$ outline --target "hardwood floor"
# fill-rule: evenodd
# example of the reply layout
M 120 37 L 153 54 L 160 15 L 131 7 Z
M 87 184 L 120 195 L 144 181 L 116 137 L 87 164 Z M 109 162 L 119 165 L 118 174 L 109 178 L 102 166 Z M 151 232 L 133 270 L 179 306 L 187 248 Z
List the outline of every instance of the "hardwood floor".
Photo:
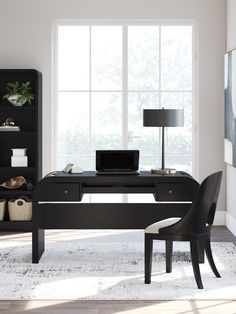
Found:
M 0 301 L 0 314 L 20 313 L 31 314 L 37 314 L 41 313 L 52 314 L 133 314 L 152 314 L 161 313 L 166 314 L 170 313 L 181 314 L 196 313 L 215 314 L 219 313 L 226 314 L 236 314 L 236 300 L 228 301 L 143 301 L 23 301 L 19 300 L 15 301 L 9 301 Z M 214 227 L 212 233 L 212 241 L 233 242 L 236 246 L 236 238 L 226 227 Z M 127 241 L 132 241 L 143 238 L 143 232 L 139 231 L 135 232 L 127 232 L 124 236 L 124 232 L 115 231 L 110 234 L 109 238 L 111 237 L 117 241 L 122 241 L 126 238 Z M 20 240 L 27 241 L 31 235 L 30 233 L 13 234 L 5 233 L 1 233 L 1 241 L 6 241 L 10 239 L 16 241 Z M 104 233 L 100 232 L 92 231 L 86 234 L 82 232 L 79 236 L 82 241 L 93 241 L 96 236 L 96 242 L 98 238 L 102 241 L 106 235 L 106 230 Z M 53 238 L 68 237 L 68 241 L 71 234 L 66 231 L 64 232 L 57 231 L 50 231 L 47 236 Z
M 222 226 L 214 226 L 212 230 L 211 241 L 218 242 L 233 242 L 236 246 L 236 238 L 226 227 Z
M 210 314 L 215 314 L 219 313 L 226 314 L 231 314 L 236 313 L 236 301 L 74 301 L 70 302 L 54 301 L 2 301 L 0 304 L 0 314 L 6 314 L 14 313 L 35 314 L 43 313 L 50 314 L 124 314 L 168 314 L 172 313 L 179 314 L 197 313 Z

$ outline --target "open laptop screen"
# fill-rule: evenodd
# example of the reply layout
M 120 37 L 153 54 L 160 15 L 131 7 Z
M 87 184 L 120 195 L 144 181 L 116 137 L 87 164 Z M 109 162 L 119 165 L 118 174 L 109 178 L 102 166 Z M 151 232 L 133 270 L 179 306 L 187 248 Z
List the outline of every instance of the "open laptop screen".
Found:
M 139 151 L 137 150 L 97 150 L 96 153 L 96 170 L 101 172 L 102 171 L 137 171 L 139 166 Z

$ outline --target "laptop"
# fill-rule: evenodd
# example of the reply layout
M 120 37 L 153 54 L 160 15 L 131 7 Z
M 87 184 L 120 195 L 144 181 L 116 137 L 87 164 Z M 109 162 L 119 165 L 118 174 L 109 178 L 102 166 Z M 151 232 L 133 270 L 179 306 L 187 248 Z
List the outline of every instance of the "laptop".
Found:
M 121 175 L 125 174 L 130 175 L 132 174 L 135 175 L 139 174 L 138 167 L 139 169 L 139 151 L 137 150 L 97 150 L 96 153 L 96 173 L 99 174 L 110 174 L 112 175 L 117 174 Z

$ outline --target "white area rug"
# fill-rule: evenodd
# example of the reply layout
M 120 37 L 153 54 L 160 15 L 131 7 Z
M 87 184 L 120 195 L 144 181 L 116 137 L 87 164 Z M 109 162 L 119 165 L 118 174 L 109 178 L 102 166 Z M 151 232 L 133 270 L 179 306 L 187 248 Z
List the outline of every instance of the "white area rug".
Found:
M 189 300 L 198 299 L 219 300 L 236 299 L 236 247 L 231 243 L 212 243 L 212 247 L 215 261 L 222 278 L 215 278 L 207 262 L 201 265 L 202 278 L 205 289 L 201 290 L 197 289 L 193 274 L 188 243 L 174 242 L 173 272 L 169 274 L 165 274 L 165 266 L 164 243 L 160 241 L 154 241 L 154 252 L 152 282 L 149 286 L 144 284 L 144 269 L 143 242 L 126 243 L 122 242 L 112 243 L 69 241 L 59 241 L 48 241 L 46 249 L 38 265 L 31 263 L 31 243 L 16 241 L 0 241 L 0 299 L 5 300 L 21 299 L 36 300 L 74 300 L 78 299 L 93 300 L 166 300 L 181 299 Z

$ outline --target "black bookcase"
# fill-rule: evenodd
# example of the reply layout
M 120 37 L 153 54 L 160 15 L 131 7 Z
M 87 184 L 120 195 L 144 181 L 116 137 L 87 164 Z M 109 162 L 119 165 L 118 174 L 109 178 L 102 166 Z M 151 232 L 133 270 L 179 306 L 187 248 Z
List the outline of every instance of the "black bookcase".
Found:
M 8 118 L 12 118 L 16 124 L 20 126 L 20 131 L 0 131 L 0 182 L 16 176 L 23 176 L 31 182 L 33 183 L 33 189 L 42 176 L 42 76 L 40 72 L 30 69 L 0 69 L 0 125 Z M 17 81 L 21 83 L 31 81 L 32 93 L 36 96 L 30 105 L 27 103 L 20 107 L 12 105 L 7 99 L 2 99 L 2 97 L 6 92 L 6 84 L 9 82 L 13 82 Z M 0 222 L 0 231 L 32 231 L 32 223 L 29 221 L 9 221 L 8 205 L 6 208 L 4 220 Z M 27 148 L 28 163 L 28 167 L 11 167 L 11 162 L 12 148 Z M 32 199 L 33 190 L 28 191 L 26 187 L 20 189 L 10 190 L 0 187 L 0 199 L 5 199 L 7 200 L 19 197 L 25 195 Z

